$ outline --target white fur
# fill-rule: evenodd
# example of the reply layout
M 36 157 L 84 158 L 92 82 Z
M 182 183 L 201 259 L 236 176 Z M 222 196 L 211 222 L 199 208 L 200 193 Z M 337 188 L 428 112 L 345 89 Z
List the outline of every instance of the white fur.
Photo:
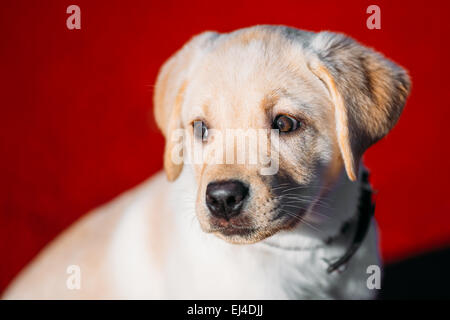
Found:
M 181 175 L 174 183 L 169 183 L 161 173 L 77 223 L 44 251 L 22 274 L 6 292 L 5 298 L 12 299 L 83 298 L 172 299 L 198 299 L 359 299 L 372 298 L 376 293 L 365 286 L 368 276 L 366 272 L 368 265 L 379 265 L 375 221 L 371 226 L 362 245 L 348 264 L 344 272 L 327 273 L 324 259 L 332 260 L 341 256 L 351 240 L 352 234 L 334 241 L 332 245 L 324 245 L 322 239 L 338 234 L 341 223 L 356 214 L 359 185 L 349 181 L 343 173 L 339 181 L 328 194 L 331 210 L 320 207 L 316 213 L 330 215 L 329 223 L 324 219 L 319 234 L 302 223 L 294 230 L 281 232 L 259 243 L 242 245 L 230 244 L 201 230 L 193 208 L 195 204 L 192 172 L 189 166 L 185 166 Z M 127 204 L 120 213 L 111 234 L 107 230 L 106 245 L 96 248 L 90 237 L 95 242 L 106 219 L 112 219 L 109 209 L 118 207 L 125 199 Z M 82 290 L 75 292 L 68 290 L 64 285 L 67 276 L 65 271 L 68 264 L 80 264 L 82 272 Z M 151 225 L 152 219 L 160 215 L 166 219 L 165 225 Z M 160 245 L 164 258 L 154 259 L 153 253 Z M 163 236 L 151 236 L 160 227 Z M 88 260 L 83 257 L 86 253 L 93 252 Z
M 167 201 L 173 215 L 175 224 L 173 230 L 169 230 L 171 241 L 163 271 L 157 271 L 148 256 L 149 244 L 144 241 L 149 238 L 145 225 L 148 218 L 144 204 L 155 188 L 167 183 L 161 174 L 154 178 L 147 189 L 140 193 L 125 214 L 110 249 L 112 267 L 114 271 L 115 284 L 120 295 L 129 298 L 248 299 L 289 299 L 370 298 L 376 293 L 367 288 L 366 283 L 368 276 L 366 270 L 369 265 L 380 264 L 377 252 L 375 223 L 372 224 L 363 244 L 342 273 L 336 272 L 330 275 L 326 271 L 327 264 L 322 260 L 337 258 L 344 253 L 350 237 L 337 244 L 326 246 L 319 240 L 312 236 L 304 235 L 307 225 L 300 225 L 295 231 L 284 231 L 256 244 L 244 245 L 229 244 L 213 235 L 203 233 L 195 216 L 194 203 L 185 197 L 192 189 L 192 174 L 187 165 L 178 180 L 171 185 Z M 341 180 L 346 182 L 339 184 L 330 192 L 336 195 L 333 203 L 338 206 L 336 210 L 326 214 L 333 214 L 333 221 L 322 230 L 329 235 L 335 235 L 342 222 L 352 215 L 356 214 L 358 191 L 358 184 L 349 182 L 343 175 Z M 321 249 L 313 249 L 317 245 Z

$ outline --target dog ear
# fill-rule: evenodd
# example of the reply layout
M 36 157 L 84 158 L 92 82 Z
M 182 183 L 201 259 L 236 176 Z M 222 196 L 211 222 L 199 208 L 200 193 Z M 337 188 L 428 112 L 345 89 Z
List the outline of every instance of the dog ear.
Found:
M 348 177 L 354 182 L 357 178 L 358 168 L 360 160 L 365 150 L 387 134 L 397 122 L 402 111 L 410 89 L 410 80 L 406 71 L 381 55 L 349 38 L 343 35 L 327 32 L 322 32 L 315 35 L 308 47 L 313 50 L 309 65 L 311 71 L 325 84 L 329 91 L 335 107 L 335 118 L 338 143 Z
M 191 75 L 195 67 L 208 45 L 217 34 L 213 32 L 205 32 L 194 37 L 188 42 L 183 47 L 164 63 L 159 72 L 155 86 L 154 101 L 154 114 L 156 122 L 166 139 L 166 144 L 164 154 L 164 167 L 169 181 L 174 181 L 179 175 L 183 167 L 183 163 L 175 163 L 172 158 L 172 150 L 176 146 L 171 136 L 174 130 L 182 128 L 181 117 L 180 119 L 184 94 Z

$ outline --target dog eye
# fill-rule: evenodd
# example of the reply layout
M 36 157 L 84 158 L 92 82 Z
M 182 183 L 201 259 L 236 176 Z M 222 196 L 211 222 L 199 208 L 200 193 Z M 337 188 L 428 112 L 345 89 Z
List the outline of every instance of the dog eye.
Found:
M 208 129 L 206 125 L 203 121 L 195 121 L 193 124 L 194 132 L 194 136 L 198 139 L 204 141 L 206 141 L 208 136 Z
M 281 132 L 289 132 L 293 131 L 297 129 L 301 126 L 301 122 L 297 120 L 296 119 L 286 115 L 278 115 L 274 120 L 272 125 L 273 129 L 277 129 Z

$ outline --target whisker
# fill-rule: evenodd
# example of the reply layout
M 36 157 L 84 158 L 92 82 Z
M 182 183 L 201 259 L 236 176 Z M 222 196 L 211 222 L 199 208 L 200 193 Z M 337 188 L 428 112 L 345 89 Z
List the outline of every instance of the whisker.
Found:
M 317 205 L 327 209 L 333 209 L 333 207 L 326 201 L 319 198 L 316 198 L 312 196 L 298 196 L 291 195 L 287 196 L 280 196 L 275 199 L 281 202 L 284 199 L 290 200 L 295 202 L 306 203 L 314 203 L 314 205 Z
M 332 189 L 330 187 L 320 186 L 295 186 L 297 187 L 288 188 L 283 191 L 286 192 L 295 190 L 299 190 L 309 189 L 307 190 L 313 189 L 328 190 Z
M 311 228 L 316 231 L 323 233 L 323 231 L 317 228 L 303 219 L 303 218 L 296 215 L 286 210 L 280 209 L 279 210 L 284 212 L 290 216 L 297 219 L 298 220 Z
M 281 204 L 281 205 L 286 204 L 308 204 L 309 207 L 310 205 L 315 207 L 316 206 L 326 209 L 332 210 L 333 208 L 326 203 L 316 202 L 307 201 L 300 199 L 291 199 L 288 201 L 286 201 Z

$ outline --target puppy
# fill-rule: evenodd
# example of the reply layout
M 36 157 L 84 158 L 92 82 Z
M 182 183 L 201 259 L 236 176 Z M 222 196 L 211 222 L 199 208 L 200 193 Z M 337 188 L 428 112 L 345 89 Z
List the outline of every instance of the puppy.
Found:
M 166 176 L 161 173 L 84 217 L 43 250 L 9 287 L 4 297 L 8 299 L 184 298 L 193 299 L 371 299 L 377 292 L 368 288 L 369 266 L 382 266 L 378 255 L 376 229 L 368 184 L 361 158 L 366 149 L 386 135 L 398 120 L 409 92 L 410 81 L 406 71 L 381 55 L 340 34 L 325 32 L 314 33 L 281 26 L 256 26 L 225 34 L 206 32 L 194 37 L 162 66 L 157 79 L 154 98 L 154 110 L 157 123 L 166 138 L 164 161 Z M 217 143 L 228 132 L 249 132 L 249 128 L 263 134 L 262 145 L 271 151 L 265 163 L 248 161 L 247 157 L 261 152 Z M 233 152 L 246 157 L 241 163 L 220 161 Z M 76 287 L 70 285 L 73 275 L 70 270 L 78 270 Z M 193 161 L 196 147 L 202 150 L 201 160 Z M 173 137 L 180 132 L 181 141 Z

